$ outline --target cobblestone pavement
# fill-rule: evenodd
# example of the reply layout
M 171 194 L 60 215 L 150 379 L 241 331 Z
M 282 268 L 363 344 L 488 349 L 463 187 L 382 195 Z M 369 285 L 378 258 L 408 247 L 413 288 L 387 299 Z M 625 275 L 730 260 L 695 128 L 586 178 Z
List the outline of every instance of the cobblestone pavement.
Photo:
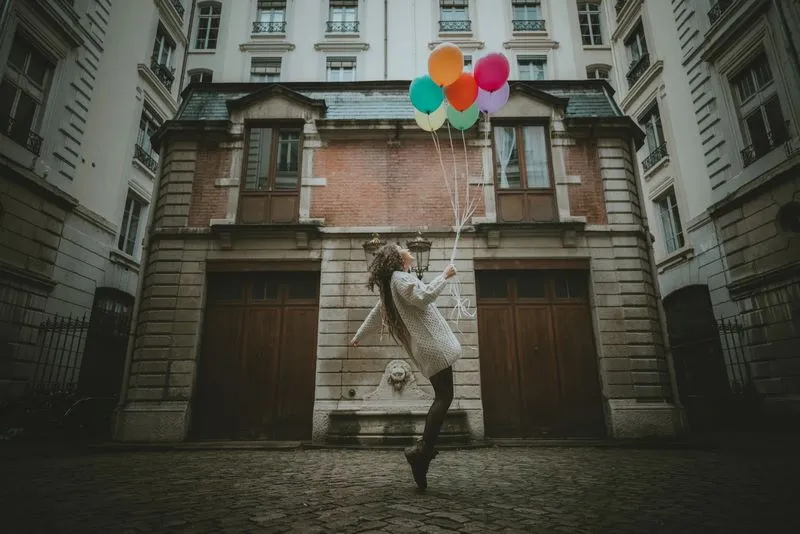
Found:
M 761 534 L 800 532 L 797 452 L 745 453 L 680 450 L 646 450 L 579 448 L 493 448 L 442 452 L 432 465 L 428 492 L 416 492 L 401 452 L 383 450 L 193 451 L 91 453 L 40 453 L 16 449 L 0 449 L 0 530 L 10 533 L 27 532 L 304 532 L 473 533 L 496 532 L 751 532 Z

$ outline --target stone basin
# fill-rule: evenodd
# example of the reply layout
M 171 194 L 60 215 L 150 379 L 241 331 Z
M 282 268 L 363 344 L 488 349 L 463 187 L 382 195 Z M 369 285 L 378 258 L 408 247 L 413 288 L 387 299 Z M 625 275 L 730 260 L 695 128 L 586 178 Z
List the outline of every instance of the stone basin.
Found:
M 335 410 L 330 413 L 330 424 L 326 438 L 326 443 L 340 445 L 357 445 L 388 446 L 411 445 L 423 434 L 428 409 L 421 407 L 411 409 L 400 407 L 365 407 L 361 409 L 343 409 Z M 467 444 L 471 441 L 466 411 L 457 409 L 449 411 L 439 436 L 439 444 Z

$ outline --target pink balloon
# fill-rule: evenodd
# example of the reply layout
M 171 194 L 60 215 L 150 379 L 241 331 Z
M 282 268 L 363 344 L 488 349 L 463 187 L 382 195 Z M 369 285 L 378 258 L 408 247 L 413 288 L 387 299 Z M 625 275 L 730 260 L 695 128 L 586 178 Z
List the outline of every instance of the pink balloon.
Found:
M 508 101 L 510 93 L 510 88 L 508 83 L 506 81 L 497 91 L 491 92 L 479 89 L 477 100 L 477 104 L 480 110 L 487 113 L 494 113 L 501 109 Z
M 473 71 L 474 78 L 480 88 L 490 92 L 495 91 L 501 88 L 503 84 L 507 82 L 510 71 L 510 66 L 507 58 L 503 55 L 499 53 L 491 53 L 478 60 Z

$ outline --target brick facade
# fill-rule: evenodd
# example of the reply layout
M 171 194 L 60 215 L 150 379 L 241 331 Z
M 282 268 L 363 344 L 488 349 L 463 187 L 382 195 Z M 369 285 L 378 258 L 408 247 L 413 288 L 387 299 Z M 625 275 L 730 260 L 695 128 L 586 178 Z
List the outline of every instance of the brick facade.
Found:
M 388 336 L 365 339 L 359 348 L 349 348 L 347 343 L 378 297 L 367 290 L 363 242 L 375 228 L 388 241 L 406 241 L 420 228 L 433 243 L 428 280 L 446 266 L 453 244 L 452 213 L 441 177 L 441 166 L 431 140 L 414 133 L 389 140 L 379 132 L 357 138 L 322 130 L 306 117 L 302 183 L 310 207 L 308 219 L 322 225 L 316 232 L 301 226 L 250 230 L 235 224 L 229 211 L 237 198 L 241 171 L 232 161 L 241 161 L 241 131 L 235 114 L 227 135 L 220 137 L 219 148 L 200 147 L 185 134 L 166 134 L 156 216 L 151 232 L 135 341 L 123 409 L 119 413 L 115 435 L 122 440 L 177 440 L 187 438 L 204 316 L 207 268 L 210 262 L 272 262 L 289 260 L 318 262 L 321 268 L 313 433 L 313 440 L 324 441 L 333 411 L 369 409 L 370 403 L 362 399 L 379 384 L 388 361 L 407 358 Z M 460 242 L 456 262 L 463 296 L 475 303 L 475 260 L 583 258 L 590 263 L 591 309 L 608 432 L 614 436 L 671 435 L 680 430 L 680 414 L 675 408 L 649 249 L 631 165 L 630 141 L 614 131 L 606 137 L 571 139 L 563 134 L 553 149 L 556 184 L 568 188 L 567 204 L 557 208 L 571 218 L 568 225 L 494 227 L 494 204 L 488 202 L 475 220 L 488 221 L 482 230 L 471 226 Z M 481 438 L 484 432 L 477 319 L 460 320 L 457 334 L 464 348 L 464 356 L 455 366 L 455 408 L 465 410 L 472 438 Z M 467 141 L 471 184 L 488 183 L 488 199 L 493 195 L 491 147 L 479 135 Z M 268 94 L 242 115 L 252 117 L 259 108 L 284 117 L 306 113 L 271 101 Z M 447 290 L 437 302 L 446 314 L 454 306 Z M 453 170 L 449 142 L 443 152 L 445 170 Z M 417 372 L 419 385 L 429 389 L 427 381 Z M 456 156 L 456 165 L 463 166 L 463 151 Z M 228 221 L 208 224 L 227 215 Z

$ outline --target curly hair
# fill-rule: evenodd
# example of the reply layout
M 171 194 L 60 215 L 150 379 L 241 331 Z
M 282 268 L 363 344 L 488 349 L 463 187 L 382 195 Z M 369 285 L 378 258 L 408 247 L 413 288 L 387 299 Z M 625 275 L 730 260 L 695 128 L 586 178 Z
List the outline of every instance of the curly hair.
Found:
M 398 246 L 394 244 L 386 244 L 375 255 L 374 259 L 369 269 L 369 276 L 367 287 L 374 292 L 376 285 L 379 291 L 384 319 L 394 340 L 400 344 L 410 353 L 410 334 L 399 313 L 393 299 L 391 288 L 391 281 L 394 271 L 403 271 L 403 261 Z

